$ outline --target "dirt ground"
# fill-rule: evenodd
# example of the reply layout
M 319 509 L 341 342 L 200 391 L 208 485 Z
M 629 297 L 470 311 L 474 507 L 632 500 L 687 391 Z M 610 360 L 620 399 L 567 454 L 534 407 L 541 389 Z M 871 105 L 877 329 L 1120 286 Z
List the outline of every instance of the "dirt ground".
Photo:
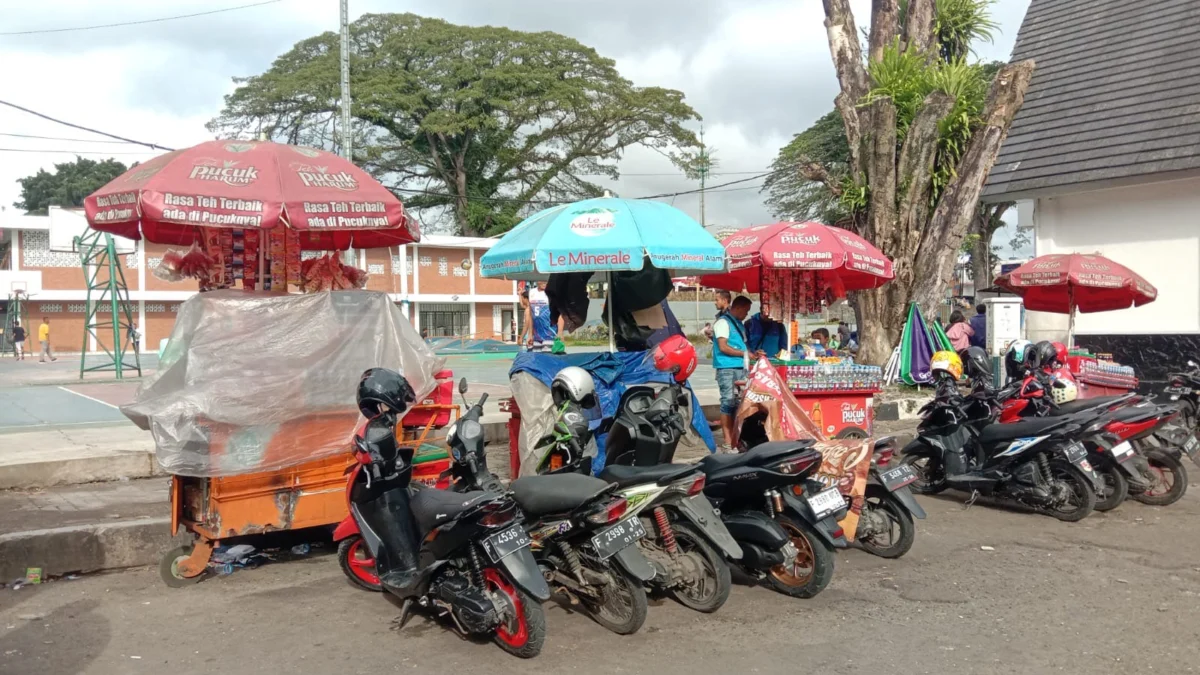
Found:
M 518 673 L 648 673 L 657 675 L 723 673 L 1184 673 L 1200 669 L 1200 538 L 1195 536 L 1200 507 L 1200 489 L 1195 485 L 1180 503 L 1163 509 L 1130 502 L 1110 514 L 1096 514 L 1078 524 L 1064 524 L 1042 516 L 978 504 L 964 511 L 960 497 L 921 498 L 930 516 L 919 523 L 916 545 L 903 560 L 883 560 L 856 550 L 838 552 L 835 579 L 826 591 L 813 600 L 792 600 L 757 587 L 737 586 L 727 605 L 714 615 L 699 615 L 668 601 L 654 602 L 644 628 L 636 635 L 619 638 L 557 604 L 548 608 L 549 635 L 544 653 L 532 664 L 513 659 L 489 644 L 461 640 L 440 624 L 418 617 L 400 632 L 390 627 L 399 610 L 383 596 L 354 589 L 343 577 L 333 556 L 323 555 L 241 571 L 184 589 L 167 589 L 152 569 L 140 569 L 0 592 L 0 672 L 9 675 L 168 673 L 175 675 L 225 673 L 453 673 L 457 675 Z

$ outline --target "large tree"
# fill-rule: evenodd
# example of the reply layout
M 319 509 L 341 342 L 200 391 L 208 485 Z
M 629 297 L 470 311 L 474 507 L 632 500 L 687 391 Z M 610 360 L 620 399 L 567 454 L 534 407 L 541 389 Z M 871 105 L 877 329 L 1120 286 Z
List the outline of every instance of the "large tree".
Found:
M 629 146 L 647 146 L 679 162 L 697 139 L 683 124 L 699 118 L 680 92 L 656 87 L 636 87 L 620 76 L 613 62 L 571 38 L 550 32 L 530 33 L 492 26 L 470 27 L 408 14 L 367 14 L 351 24 L 352 115 L 355 121 L 355 160 L 399 193 L 410 208 L 438 208 L 450 213 L 456 232 L 469 235 L 503 232 L 545 202 L 601 195 L 595 176 L 618 178 L 616 162 Z M 261 75 L 235 80 L 239 85 L 209 128 L 226 136 L 265 136 L 287 142 L 337 148 L 339 91 L 338 35 L 331 32 L 301 41 Z
M 931 310 L 943 300 L 962 242 L 977 211 L 978 198 L 1014 116 L 1021 104 L 1035 65 L 1030 60 L 1002 66 L 986 91 L 980 88 L 982 66 L 967 64 L 964 57 L 977 26 L 962 30 L 947 19 L 939 21 L 939 8 L 966 10 L 986 8 L 988 0 L 909 0 L 902 9 L 899 0 L 873 0 L 865 56 L 849 0 L 823 0 L 830 49 L 841 90 L 834 103 L 844 123 L 849 150 L 848 175 L 853 192 L 848 200 L 845 184 L 837 184 L 817 168 L 801 166 L 811 180 L 823 181 L 842 195 L 841 204 L 850 207 L 860 233 L 881 248 L 895 263 L 896 279 L 879 289 L 857 293 L 855 303 L 863 340 L 861 358 L 869 363 L 883 363 L 899 341 L 907 306 L 914 301 Z
M 126 171 L 128 167 L 113 158 L 98 161 L 77 157 L 74 161 L 55 164 L 53 173 L 40 168 L 36 174 L 17 180 L 21 188 L 19 201 L 14 203 L 15 207 L 35 215 L 46 215 L 50 206 L 71 207 L 81 207 L 85 198 L 90 194 Z

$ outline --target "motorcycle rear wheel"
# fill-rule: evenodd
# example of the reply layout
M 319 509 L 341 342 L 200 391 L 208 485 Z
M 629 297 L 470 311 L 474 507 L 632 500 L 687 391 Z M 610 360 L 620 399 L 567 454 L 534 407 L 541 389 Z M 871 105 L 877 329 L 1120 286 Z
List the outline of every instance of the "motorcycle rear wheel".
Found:
M 671 523 L 677 545 L 682 552 L 690 552 L 701 559 L 705 568 L 705 578 L 700 588 L 671 589 L 670 593 L 675 600 L 689 609 L 705 613 L 716 612 L 728 599 L 732 585 L 731 571 L 723 557 L 709 544 L 705 538 L 688 523 L 678 521 Z
M 523 591 L 517 589 L 503 573 L 493 568 L 484 569 L 484 582 L 488 589 L 502 595 L 508 603 L 511 614 L 506 624 L 497 628 L 493 636 L 493 642 L 506 652 L 520 658 L 533 658 L 540 654 L 545 641 L 546 625 L 544 611 L 542 605 Z
M 874 536 L 860 538 L 859 542 L 864 550 L 879 557 L 892 559 L 902 557 L 911 549 L 915 539 L 915 526 L 911 515 L 882 485 L 869 485 L 864 496 L 863 510 L 871 509 L 890 522 L 890 543 L 885 544 L 874 542 Z
M 771 569 L 767 578 L 772 589 L 791 597 L 810 599 L 821 592 L 831 581 L 834 569 L 834 556 L 832 552 L 806 522 L 779 513 L 774 519 L 787 532 L 798 552 L 796 558 L 790 563 Z
M 633 578 L 616 566 L 603 563 L 584 562 L 584 565 L 611 578 L 611 583 L 601 589 L 602 599 L 598 602 L 586 597 L 580 598 L 596 622 L 617 635 L 626 635 L 636 633 L 644 624 L 648 610 L 648 602 L 645 589 L 641 581 Z
M 1170 453 L 1160 450 L 1151 450 L 1146 453 L 1146 458 L 1154 475 L 1154 480 L 1149 489 L 1144 492 L 1130 495 L 1135 500 L 1148 505 L 1164 506 L 1172 504 L 1179 500 L 1186 493 L 1188 482 L 1188 477 L 1186 469 L 1180 461 Z
M 1095 508 L 1097 496 L 1090 478 L 1072 464 L 1061 459 L 1052 459 L 1050 463 L 1050 472 L 1056 481 L 1067 483 L 1073 494 L 1072 504 L 1068 508 L 1054 507 L 1048 507 L 1044 509 L 1046 513 L 1064 522 L 1077 522 L 1090 515 Z
M 1100 476 L 1105 485 L 1103 489 L 1097 493 L 1097 499 L 1094 509 L 1099 512 L 1104 512 L 1114 509 L 1124 502 L 1129 492 L 1129 483 L 1118 466 L 1114 464 L 1100 471 Z
M 909 485 L 911 490 L 919 494 L 931 495 L 940 493 L 946 489 L 945 472 L 941 462 L 931 457 L 922 455 L 905 455 L 901 461 L 911 467 L 917 473 L 917 481 Z

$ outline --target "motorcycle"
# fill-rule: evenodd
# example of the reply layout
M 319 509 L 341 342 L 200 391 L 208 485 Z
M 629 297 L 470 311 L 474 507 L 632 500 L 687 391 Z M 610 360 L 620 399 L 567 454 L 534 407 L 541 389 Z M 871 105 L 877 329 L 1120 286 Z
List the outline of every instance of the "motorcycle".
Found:
M 1136 394 L 1081 399 L 1061 404 L 1054 403 L 1046 394 L 1048 388 L 1063 385 L 1050 381 L 1048 373 L 1035 371 L 1027 374 L 1023 380 L 1000 391 L 991 391 L 985 382 L 974 381 L 974 390 L 981 398 L 993 400 L 999 407 L 999 420 L 1003 423 L 1038 417 L 1054 417 L 1104 409 L 1108 413 L 1078 437 L 1088 450 L 1088 459 L 1100 474 L 1104 484 L 1098 491 L 1097 511 L 1106 511 L 1117 507 L 1129 496 L 1144 503 L 1155 505 L 1168 505 L 1182 497 L 1186 490 L 1188 479 L 1177 448 L 1185 444 L 1164 442 L 1171 432 L 1168 424 L 1179 412 L 1173 405 L 1157 405 Z
M 922 420 L 916 438 L 902 449 L 902 462 L 915 470 L 919 479 L 911 484 L 915 492 L 934 495 L 950 487 L 971 492 L 973 502 L 976 494 L 995 495 L 1011 499 L 1067 522 L 1080 521 L 1094 510 L 1097 490 L 1103 487 L 1099 476 L 1088 462 L 1086 448 L 1072 438 L 1099 415 L 1087 412 L 1055 418 L 1040 418 L 1009 424 L 975 424 L 966 413 L 968 402 L 959 392 L 952 376 L 939 379 L 934 399 L 921 409 Z
M 512 497 L 524 512 L 533 555 L 544 578 L 557 590 L 583 606 L 597 623 L 618 634 L 631 634 L 640 629 L 646 618 L 648 606 L 644 583 L 654 577 L 654 570 L 635 544 L 646 534 L 638 516 L 630 513 L 627 499 L 614 494 L 615 486 L 596 478 L 576 473 L 526 476 L 513 481 L 509 487 Z M 484 394 L 448 432 L 447 437 L 454 461 L 451 467 L 452 489 L 467 492 L 482 490 L 497 492 L 503 490 L 497 477 L 488 469 L 483 434 L 466 433 L 470 425 L 477 424 L 488 395 Z M 468 387 L 465 377 L 459 384 L 459 393 L 465 397 Z
M 403 626 L 415 605 L 450 619 L 457 632 L 464 635 L 490 635 L 499 648 L 518 657 L 529 658 L 539 655 L 545 640 L 545 620 L 542 604 L 551 594 L 536 564 L 518 503 L 501 492 L 483 490 L 458 493 L 411 485 L 413 448 L 397 444 L 395 426 L 399 410 L 389 410 L 371 418 L 355 439 L 355 455 L 359 463 L 348 486 L 351 514 L 335 529 L 334 538 L 340 544 L 356 536 L 367 549 L 382 588 L 404 601 L 399 626 Z M 466 441 L 483 432 L 477 418 L 460 421 L 458 435 Z
M 1182 447 L 1195 464 L 1200 465 L 1200 419 L 1197 414 L 1200 409 L 1200 365 L 1191 359 L 1187 362 L 1188 372 L 1170 373 L 1168 386 L 1163 391 L 1170 401 L 1180 406 L 1180 422 L 1187 435 L 1183 440 Z
M 773 589 L 794 597 L 812 598 L 827 586 L 835 570 L 832 548 L 845 545 L 844 533 L 837 524 L 847 508 L 839 492 L 808 478 L 820 467 L 821 453 L 811 449 L 811 441 L 767 443 L 743 454 L 705 456 L 696 466 L 702 471 L 691 488 L 697 496 L 700 491 L 718 507 L 719 518 L 741 552 L 735 556 L 733 546 L 724 547 L 729 562 L 751 577 L 766 581 Z M 673 383 L 656 392 L 651 387 L 632 387 L 623 394 L 606 446 L 608 464 L 599 477 L 626 484 L 691 468 L 671 463 L 685 424 L 678 410 L 685 400 L 679 383 Z M 660 528 L 670 533 L 670 522 L 655 512 Z
M 911 549 L 915 539 L 914 519 L 924 519 L 926 515 L 923 509 L 916 501 L 908 486 L 918 478 L 912 468 L 902 464 L 889 467 L 896 450 L 894 438 L 887 437 L 874 442 L 865 492 L 861 497 L 861 508 L 854 537 L 864 550 L 880 557 L 891 558 L 901 557 Z M 765 424 L 766 413 L 760 411 L 744 419 L 739 436 L 739 445 L 742 450 L 748 450 L 768 442 Z M 739 382 L 740 393 L 745 396 L 746 382 Z M 849 506 L 855 496 L 843 492 Z M 848 546 L 849 542 L 844 538 L 835 541 Z

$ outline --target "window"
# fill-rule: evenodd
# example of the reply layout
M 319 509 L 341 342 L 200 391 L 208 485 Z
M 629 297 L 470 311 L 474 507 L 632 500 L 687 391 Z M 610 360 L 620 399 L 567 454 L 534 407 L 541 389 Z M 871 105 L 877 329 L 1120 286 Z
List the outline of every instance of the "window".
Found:
M 429 337 L 462 336 L 469 336 L 469 307 L 465 304 L 439 303 L 421 303 L 419 307 L 419 314 L 421 330 Z

